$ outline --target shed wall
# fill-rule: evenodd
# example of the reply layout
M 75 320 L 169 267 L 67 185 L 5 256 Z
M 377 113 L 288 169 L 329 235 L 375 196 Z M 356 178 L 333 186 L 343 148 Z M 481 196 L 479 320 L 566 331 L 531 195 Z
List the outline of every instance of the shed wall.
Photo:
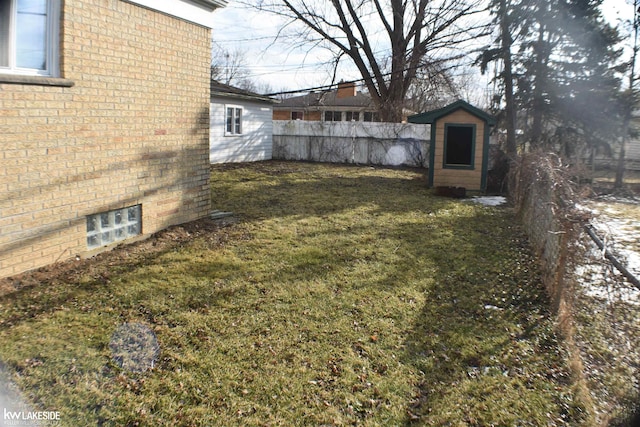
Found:
M 484 139 L 484 130 L 485 122 L 479 118 L 463 110 L 457 110 L 450 114 L 439 118 L 436 123 L 433 180 L 433 187 L 446 186 L 463 187 L 471 191 L 480 191 L 482 182 L 482 170 Z M 474 170 L 456 169 L 443 168 L 444 152 L 444 144 L 445 124 L 476 124 L 474 163 Z
M 234 100 L 221 98 L 211 103 L 210 112 L 211 110 L 210 149 L 209 158 L 212 163 L 259 161 L 272 159 L 273 146 L 273 122 L 272 118 L 273 112 L 271 105 L 266 103 Z M 243 106 L 243 135 L 225 135 L 225 111 L 226 105 Z

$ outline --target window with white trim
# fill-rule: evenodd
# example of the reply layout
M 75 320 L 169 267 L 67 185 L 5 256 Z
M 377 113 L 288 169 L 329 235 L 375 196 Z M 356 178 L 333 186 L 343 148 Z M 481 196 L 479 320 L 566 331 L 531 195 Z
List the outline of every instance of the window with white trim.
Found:
M 342 121 L 342 112 L 340 111 L 325 111 L 324 114 L 324 121 Z
M 0 73 L 7 74 L 39 75 L 57 77 L 58 73 L 60 0 L 0 0 Z
M 243 108 L 238 106 L 226 106 L 226 115 L 225 120 L 226 124 L 225 133 L 227 135 L 238 135 L 242 134 L 242 124 Z
M 100 247 L 141 234 L 141 204 L 133 206 L 87 216 L 87 247 L 91 249 Z
M 374 112 L 364 112 L 363 116 L 363 121 L 368 122 L 380 122 L 378 114 Z
M 345 121 L 359 121 L 360 114 L 356 111 L 349 111 L 345 113 L 346 117 Z

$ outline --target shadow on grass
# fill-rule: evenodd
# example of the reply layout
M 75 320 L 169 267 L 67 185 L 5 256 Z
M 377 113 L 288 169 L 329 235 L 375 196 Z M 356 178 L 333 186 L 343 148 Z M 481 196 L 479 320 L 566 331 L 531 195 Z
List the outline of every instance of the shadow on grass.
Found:
M 388 176 L 389 169 L 358 166 L 333 165 L 297 164 L 290 162 L 264 162 L 248 168 L 232 167 L 213 168 L 212 204 L 215 208 L 233 211 L 240 214 L 244 219 L 249 220 L 288 216 L 300 217 L 329 215 L 352 210 L 363 205 L 374 205 L 382 213 L 405 213 L 407 204 L 417 196 L 431 199 L 431 191 L 427 188 L 423 169 L 410 170 L 415 173 L 415 179 L 409 181 L 404 174 L 397 177 Z M 435 206 L 415 206 L 425 212 L 432 212 L 452 201 L 432 199 Z M 218 173 L 226 174 L 233 173 L 235 178 L 220 180 L 215 179 Z M 298 174 L 293 179 L 290 174 Z
M 110 307 L 113 315 L 101 325 L 141 319 L 157 327 L 163 351 L 157 372 L 149 375 L 146 387 L 182 393 L 185 413 L 196 414 L 203 403 L 215 406 L 223 423 L 192 418 L 192 424 L 225 425 L 304 424 L 308 425 L 375 424 L 391 418 L 392 424 L 491 425 L 546 424 L 547 414 L 562 418 L 558 397 L 564 377 L 540 282 L 526 243 L 506 210 L 472 207 L 453 200 L 433 197 L 419 174 L 375 169 L 271 162 L 263 165 L 228 167 L 212 174 L 214 208 L 235 212 L 242 221 L 231 229 L 233 235 L 256 232 L 252 239 L 230 242 L 224 253 L 218 247 L 201 257 L 197 240 L 184 253 L 177 244 L 127 263 L 109 266 L 96 275 L 76 274 L 77 281 L 25 288 L 17 296 L 0 300 L 3 305 L 18 301 L 18 307 L 6 317 L 16 324 L 65 307 L 97 313 Z M 105 394 L 123 393 L 119 403 L 105 404 L 110 412 L 130 411 L 120 417 L 121 425 L 169 425 L 180 420 L 162 407 L 161 398 L 174 399 L 170 392 L 139 397 L 104 379 Z M 142 415 L 132 407 L 156 407 Z M 194 385 L 187 386 L 187 365 Z M 104 354 L 93 362 L 105 363 Z M 76 351 L 81 354 L 86 348 L 79 344 Z M 100 400 L 93 393 L 87 400 Z M 207 388 L 215 375 L 217 383 Z
M 5 283 L 5 288 L 14 288 L 15 290 L 0 296 L 0 304 L 3 308 L 0 318 L 0 327 L 10 326 L 61 310 L 82 306 L 89 295 L 101 294 L 107 305 L 114 302 L 110 298 L 114 289 L 112 281 L 120 276 L 134 272 L 143 265 L 157 264 L 163 256 L 179 249 L 185 242 L 184 238 L 176 238 L 172 235 L 177 228 L 183 230 L 183 226 L 176 226 L 157 233 L 149 239 L 126 245 L 119 246 L 111 251 L 101 253 L 87 260 L 62 262 L 12 277 L 2 279 Z M 192 234 L 212 232 L 220 228 L 210 222 L 205 222 L 202 227 L 196 226 L 190 231 Z M 158 281 L 166 281 L 166 277 L 158 277 Z
M 569 376 L 553 327 L 553 321 L 548 309 L 549 303 L 526 238 L 516 226 L 509 225 L 512 219 L 505 211 L 484 210 L 472 218 L 457 217 L 450 225 L 453 231 L 447 239 L 438 241 L 443 251 L 430 254 L 438 267 L 433 276 L 433 285 L 427 292 L 427 301 L 408 335 L 404 362 L 415 366 L 424 379 L 416 385 L 414 397 L 407 407 L 406 425 L 524 425 L 543 425 L 550 419 L 559 424 L 579 420 L 581 411 L 568 392 Z
M 580 418 L 580 410 L 568 390 L 568 371 L 555 335 L 546 297 L 529 244 L 507 210 L 478 208 L 466 213 L 455 210 L 459 202 L 448 199 L 434 198 L 419 175 L 413 181 L 403 177 L 378 176 L 374 167 L 360 176 L 350 176 L 350 167 L 344 167 L 326 177 L 322 171 L 302 166 L 304 180 L 269 172 L 273 165 L 251 169 L 252 175 L 241 175 L 229 193 L 225 193 L 224 184 L 213 191 L 221 209 L 243 212 L 248 218 L 260 220 L 278 217 L 318 217 L 326 219 L 367 206 L 370 211 L 382 215 L 405 215 L 410 211 L 418 216 L 438 216 L 436 229 L 421 221 L 391 222 L 377 230 L 377 239 L 397 242 L 403 256 L 387 266 L 377 280 L 361 284 L 366 289 L 397 287 L 416 279 L 416 264 L 425 264 L 421 273 L 429 277 L 430 284 L 424 290 L 426 302 L 408 333 L 402 362 L 415 367 L 423 379 L 415 385 L 415 392 L 406 409 L 406 423 L 489 425 L 544 424 L 550 419 L 559 424 Z M 273 277 L 293 280 L 302 268 L 309 276 L 321 279 L 337 266 L 327 265 L 326 260 L 331 259 L 320 247 L 273 271 Z M 330 250 L 352 255 L 343 257 L 345 265 L 358 261 L 348 246 L 363 243 L 343 241 L 341 246 Z M 370 226 L 365 223 L 351 228 L 330 230 L 329 240 L 337 241 L 346 233 L 360 234 L 357 229 Z M 364 255 L 367 262 L 375 261 L 376 241 L 365 242 L 375 250 Z M 283 163 L 276 166 L 285 169 L 292 167 L 295 173 L 302 173 L 298 167 Z

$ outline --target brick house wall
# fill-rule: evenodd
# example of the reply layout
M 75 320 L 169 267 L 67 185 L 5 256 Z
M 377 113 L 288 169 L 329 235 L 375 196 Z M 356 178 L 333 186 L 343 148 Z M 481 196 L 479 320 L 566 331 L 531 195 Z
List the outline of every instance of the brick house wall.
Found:
M 273 111 L 273 117 L 272 115 L 273 120 L 291 120 L 291 110 L 281 110 L 279 111 Z
M 61 12 L 60 35 L 60 85 L 9 83 L 0 76 L 0 278 L 73 257 L 90 255 L 87 244 L 87 215 L 141 204 L 142 235 L 148 235 L 168 226 L 201 218 L 210 212 L 209 165 L 209 97 L 210 29 L 149 9 L 119 0 L 64 0 Z

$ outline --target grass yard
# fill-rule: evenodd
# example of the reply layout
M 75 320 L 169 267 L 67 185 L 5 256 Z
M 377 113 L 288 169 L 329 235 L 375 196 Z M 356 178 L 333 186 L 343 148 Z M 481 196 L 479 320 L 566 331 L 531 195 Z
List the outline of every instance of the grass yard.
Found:
M 432 196 L 420 171 L 284 162 L 215 166 L 211 179 L 214 208 L 236 213 L 234 218 L 150 253 L 131 257 L 126 246 L 96 259 L 89 267 L 74 267 L 73 281 L 56 279 L 30 284 L 0 298 L 0 358 L 9 376 L 35 410 L 59 410 L 63 425 L 154 426 L 402 426 L 536 426 L 581 425 L 583 409 L 574 399 L 564 350 L 554 332 L 554 324 L 532 255 L 511 210 Z M 156 336 L 113 335 L 127 323 L 136 332 L 147 326 Z

